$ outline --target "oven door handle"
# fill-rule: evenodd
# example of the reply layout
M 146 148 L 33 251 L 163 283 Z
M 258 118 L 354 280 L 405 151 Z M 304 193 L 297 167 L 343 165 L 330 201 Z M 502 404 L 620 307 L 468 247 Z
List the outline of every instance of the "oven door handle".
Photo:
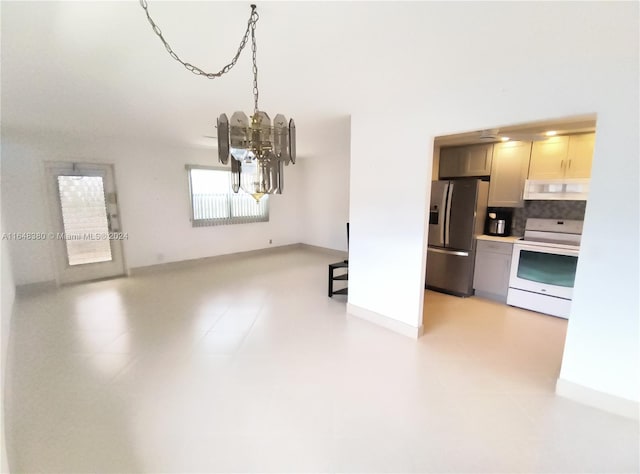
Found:
M 552 254 L 557 255 L 572 256 L 579 257 L 579 249 L 571 249 L 559 247 L 545 246 L 540 246 L 530 245 L 523 243 L 514 243 L 514 252 L 518 252 L 523 250 L 537 253 Z

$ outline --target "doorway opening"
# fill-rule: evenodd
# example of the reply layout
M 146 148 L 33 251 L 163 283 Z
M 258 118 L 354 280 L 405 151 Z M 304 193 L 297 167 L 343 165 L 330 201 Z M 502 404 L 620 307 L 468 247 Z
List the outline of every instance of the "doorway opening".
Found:
M 552 390 L 560 371 L 579 249 L 579 241 L 586 209 L 596 128 L 595 115 L 509 126 L 439 137 L 434 142 L 433 183 L 429 214 L 429 246 L 425 263 L 426 271 L 423 323 L 426 337 L 451 342 L 463 357 L 474 359 L 478 367 L 496 367 L 488 377 L 492 378 L 501 372 L 526 376 L 524 380 L 543 380 Z M 526 249 L 521 240 L 526 230 L 539 235 L 540 249 L 533 247 L 534 236 Z M 457 208 L 454 201 L 463 185 L 475 189 Z M 563 234 L 570 234 L 571 241 L 561 242 L 554 249 L 556 234 Z M 454 248 L 449 244 L 454 241 L 469 243 L 465 248 Z M 462 212 L 468 216 L 467 225 L 460 225 Z M 465 231 L 465 236 L 453 235 Z

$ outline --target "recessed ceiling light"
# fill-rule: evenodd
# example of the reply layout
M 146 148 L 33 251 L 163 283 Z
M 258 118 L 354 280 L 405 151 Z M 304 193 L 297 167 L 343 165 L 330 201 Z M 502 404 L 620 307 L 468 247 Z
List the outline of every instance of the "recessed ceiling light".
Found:
M 510 137 L 501 137 L 501 141 L 505 142 L 510 140 Z
M 549 137 L 557 135 L 557 131 L 548 131 L 544 134 Z

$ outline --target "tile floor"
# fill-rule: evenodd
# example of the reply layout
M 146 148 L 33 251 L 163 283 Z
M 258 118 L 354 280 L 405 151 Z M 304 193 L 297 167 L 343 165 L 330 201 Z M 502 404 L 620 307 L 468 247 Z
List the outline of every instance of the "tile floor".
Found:
M 417 342 L 360 320 L 345 316 L 345 297 L 326 298 L 326 268 L 336 257 L 300 249 L 260 256 L 245 257 L 119 279 L 74 286 L 18 299 L 10 341 L 6 393 L 6 422 L 9 459 L 13 472 L 446 472 L 595 472 L 638 472 L 638 423 L 554 396 L 554 382 L 558 375 L 567 321 L 473 298 L 461 299 L 430 292 L 425 295 L 426 335 Z

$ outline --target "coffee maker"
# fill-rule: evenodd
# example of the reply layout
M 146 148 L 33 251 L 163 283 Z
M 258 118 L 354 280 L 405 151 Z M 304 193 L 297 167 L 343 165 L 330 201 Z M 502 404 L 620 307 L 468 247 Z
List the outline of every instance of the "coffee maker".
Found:
M 503 210 L 503 209 L 488 208 L 485 229 L 485 234 L 495 236 L 508 236 L 511 234 L 511 230 L 513 211 L 510 209 Z

